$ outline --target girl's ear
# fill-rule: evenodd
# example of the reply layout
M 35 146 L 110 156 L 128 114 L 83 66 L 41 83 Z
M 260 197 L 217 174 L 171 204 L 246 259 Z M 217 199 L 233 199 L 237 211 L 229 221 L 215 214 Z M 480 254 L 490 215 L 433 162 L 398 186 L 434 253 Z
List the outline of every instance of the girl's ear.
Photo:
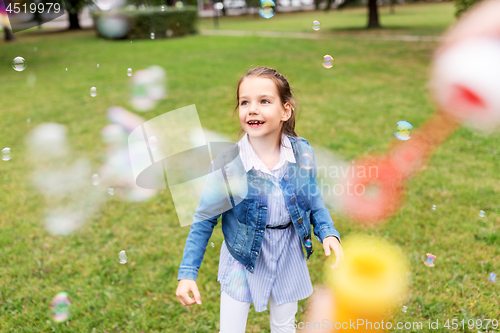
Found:
M 287 102 L 283 105 L 284 109 L 283 115 L 281 119 L 281 120 L 285 122 L 286 121 L 291 118 L 292 106 L 290 102 Z

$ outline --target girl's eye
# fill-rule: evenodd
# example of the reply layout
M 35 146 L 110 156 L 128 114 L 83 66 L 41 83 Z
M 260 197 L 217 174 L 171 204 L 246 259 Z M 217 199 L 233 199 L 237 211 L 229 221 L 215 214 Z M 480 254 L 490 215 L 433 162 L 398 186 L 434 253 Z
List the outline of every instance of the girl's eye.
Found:
M 247 103 L 247 101 L 243 101 L 239 104 L 242 105 L 246 105 Z
M 271 103 L 267 100 L 262 100 L 262 103 Z

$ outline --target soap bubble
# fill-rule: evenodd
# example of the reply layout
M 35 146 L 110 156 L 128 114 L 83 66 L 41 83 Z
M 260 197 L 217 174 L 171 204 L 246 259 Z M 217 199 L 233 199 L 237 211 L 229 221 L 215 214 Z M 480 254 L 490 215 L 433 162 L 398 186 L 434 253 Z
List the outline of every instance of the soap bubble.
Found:
M 434 261 L 436 258 L 436 256 L 429 253 L 427 253 L 427 258 L 425 262 L 424 262 L 426 266 L 430 267 L 434 267 L 435 266 Z
M 492 282 L 496 282 L 497 274 L 496 274 L 492 272 L 491 272 L 489 276 L 488 281 Z
M 434 204 L 432 207 L 432 210 L 436 210 L 437 208 L 436 204 L 435 206 Z
M 99 178 L 98 174 L 94 174 L 92 177 L 92 183 L 94 186 L 99 184 L 100 181 Z
M 99 64 L 97 64 L 97 68 L 99 68 Z
M 214 242 L 211 242 L 210 246 L 213 247 L 214 247 Z
M 318 31 L 320 30 L 320 22 L 316 20 L 312 22 L 314 23 L 313 24 L 312 26 L 313 30 Z
M 127 263 L 127 256 L 125 251 L 123 250 L 119 252 L 119 262 L 120 264 L 124 264 Z
M 114 195 L 114 189 L 112 188 L 108 188 L 108 194 L 110 195 Z
M 177 9 L 181 9 L 185 6 L 184 5 L 182 1 L 177 1 L 175 4 L 175 8 Z
M 70 307 L 71 303 L 66 292 L 61 292 L 56 295 L 52 301 L 52 305 L 51 306 L 54 320 L 57 322 L 61 322 L 66 320 L 69 318 L 70 312 Z
M 128 77 L 132 76 L 132 69 L 130 68 L 128 68 L 127 72 L 127 76 L 130 76 Z
M 309 239 L 307 239 L 305 243 L 306 248 L 307 247 L 311 247 L 312 245 L 312 241 Z
M 308 170 L 312 169 L 314 166 L 314 159 L 312 155 L 307 153 L 305 153 L 301 155 L 299 159 L 299 163 L 301 168 Z
M 155 33 L 153 32 L 151 32 L 150 37 L 153 41 L 155 38 Z
M 162 12 L 163 11 L 165 10 L 165 6 L 163 4 L 161 7 Z
M 323 67 L 328 68 L 332 68 L 333 66 L 334 59 L 333 57 L 329 55 L 325 55 L 323 59 Z
M 397 130 L 394 134 L 397 139 L 403 141 L 409 140 L 411 138 L 409 135 L 410 131 L 413 127 L 409 122 L 405 121 L 398 121 L 397 124 L 398 125 Z
M 11 158 L 11 149 L 7 147 L 5 148 L 3 148 L 1 152 L 2 152 L 2 160 L 5 161 L 9 161 Z
M 273 0 L 261 0 L 260 4 L 259 13 L 262 17 L 268 19 L 274 16 L 275 14 L 275 4 Z
M 479 215 L 479 217 L 484 217 L 485 215 L 485 211 L 484 210 L 480 210 Z
M 100 15 L 95 25 L 100 35 L 106 38 L 118 39 L 126 37 L 130 29 L 130 21 L 126 16 L 117 14 L 111 15 Z
M 405 313 L 406 313 L 408 308 L 406 307 L 408 306 L 403 306 L 402 312 L 403 311 Z
M 27 65 L 26 61 L 24 58 L 20 57 L 17 57 L 13 59 L 12 64 L 12 68 L 17 71 L 23 71 L 26 69 Z
M 92 97 L 96 97 L 97 93 L 96 91 L 96 87 L 91 87 L 90 92 L 90 96 Z

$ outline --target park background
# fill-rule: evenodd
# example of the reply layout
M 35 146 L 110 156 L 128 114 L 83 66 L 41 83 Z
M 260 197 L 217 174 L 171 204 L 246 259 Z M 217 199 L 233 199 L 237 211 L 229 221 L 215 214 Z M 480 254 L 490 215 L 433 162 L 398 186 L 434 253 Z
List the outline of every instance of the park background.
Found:
M 270 19 L 252 15 L 220 18 L 218 35 L 214 35 L 212 18 L 200 19 L 197 27 L 201 33 L 178 38 L 147 40 L 109 40 L 98 38 L 92 29 L 69 31 L 30 30 L 17 34 L 14 43 L 0 42 L 1 116 L 0 146 L 12 148 L 11 160 L 0 162 L 2 184 L 0 196 L 0 332 L 218 332 L 220 284 L 216 281 L 220 248 L 223 238 L 219 223 L 211 238 L 215 247 L 208 247 L 197 280 L 203 302 L 202 306 L 182 307 L 176 297 L 177 273 L 189 227 L 180 228 L 169 190 L 163 190 L 148 201 L 137 203 L 123 202 L 112 196 L 82 228 L 67 236 L 53 236 L 44 229 L 43 219 L 45 200 L 30 182 L 31 166 L 25 141 L 27 133 L 40 123 L 53 122 L 65 125 L 73 154 L 90 159 L 96 171 L 103 160 L 105 149 L 100 132 L 109 122 L 105 111 L 115 104 L 129 110 L 130 85 L 127 68 L 140 70 L 156 64 L 168 72 L 168 96 L 147 113 L 138 113 L 146 120 L 187 105 L 195 104 L 203 127 L 236 140 L 240 122 L 233 114 L 237 80 L 249 68 L 262 65 L 276 68 L 287 77 L 301 105 L 295 131 L 316 147 L 324 147 L 349 161 L 376 152 L 384 152 L 395 139 L 393 134 L 399 120 L 409 121 L 416 129 L 436 111 L 427 86 L 432 58 L 441 34 L 455 22 L 455 5 L 449 2 L 394 5 L 394 15 L 384 5 L 379 8 L 381 28 L 366 30 L 367 14 L 365 8 L 348 8 L 343 10 L 278 13 Z M 358 233 L 377 235 L 400 246 L 411 265 L 410 293 L 392 320 L 399 322 L 457 319 L 500 319 L 498 283 L 488 282 L 489 272 L 500 272 L 499 134 L 485 136 L 461 127 L 437 149 L 424 170 L 409 182 L 405 203 L 394 217 L 377 226 L 362 226 L 332 212 L 335 225 L 343 238 Z M 50 309 L 51 300 L 59 291 L 66 291 L 72 301 L 70 318 L 64 323 L 54 323 Z M 317 240 L 312 240 L 316 251 L 308 262 L 313 286 L 324 283 L 322 272 L 325 259 Z M 269 332 L 269 312 L 256 313 L 252 305 L 246 332 Z M 16 56 L 24 56 L 29 66 L 22 72 L 13 71 L 10 64 Z M 299 301 L 298 321 L 304 321 L 308 299 Z M 328 69 L 321 66 L 325 54 L 334 56 L 334 66 Z M 435 267 L 425 266 L 426 253 L 436 254 Z M 122 266 L 117 260 L 120 250 L 126 250 L 129 262 Z M 228 30 L 253 31 L 253 36 L 231 36 Z M 322 22 L 320 31 L 311 30 L 314 19 Z M 89 87 L 99 87 L 94 99 L 89 94 Z M 282 33 L 271 36 L 258 35 L 258 31 Z M 465 332 L 484 331 L 465 328 Z

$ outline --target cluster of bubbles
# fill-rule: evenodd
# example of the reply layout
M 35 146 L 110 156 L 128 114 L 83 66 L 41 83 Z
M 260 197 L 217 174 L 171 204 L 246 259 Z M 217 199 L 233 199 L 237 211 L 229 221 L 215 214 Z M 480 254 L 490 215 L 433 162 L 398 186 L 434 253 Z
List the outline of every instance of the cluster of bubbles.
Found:
M 334 59 L 331 55 L 325 55 L 323 58 L 323 67 L 328 69 L 333 67 Z
M 432 254 L 428 253 L 427 252 L 427 257 L 424 263 L 425 263 L 425 265 L 429 267 L 433 267 L 435 266 L 434 261 L 436 258 L 436 256 Z
M 127 262 L 127 256 L 125 251 L 123 250 L 121 251 L 120 251 L 118 255 L 119 259 L 119 263 L 122 264 L 126 264 Z
M 6 147 L 4 148 L 3 148 L 1 152 L 3 162 L 4 161 L 9 161 L 11 158 L 11 149 L 7 147 Z
M 397 124 L 397 129 L 394 135 L 398 140 L 402 141 L 406 141 L 410 139 L 410 131 L 413 127 L 409 122 L 405 121 L 398 121 Z
M 259 13 L 262 17 L 267 19 L 272 18 L 275 14 L 276 13 L 275 6 L 276 6 L 274 1 L 272 0 L 261 0 L 260 3 Z
M 26 69 L 27 65 L 27 64 L 26 60 L 22 57 L 18 56 L 19 57 L 15 57 L 12 62 L 12 68 L 17 71 L 23 71 Z
M 96 87 L 91 87 L 90 90 L 90 95 L 91 97 L 95 97 L 97 96 L 97 92 Z
M 58 322 L 62 322 L 67 320 L 69 318 L 70 314 L 70 309 L 71 303 L 69 299 L 68 294 L 65 292 L 59 292 L 54 298 L 52 301 L 51 306 L 54 321 Z
M 320 22 L 316 20 L 314 20 L 312 26 L 313 30 L 318 31 L 320 30 Z
M 485 211 L 484 210 L 480 210 L 479 215 L 479 217 L 484 217 L 485 215 Z
M 98 180 L 98 176 L 92 177 L 90 161 L 83 158 L 75 159 L 67 142 L 66 135 L 66 127 L 62 125 L 53 123 L 45 123 L 35 127 L 27 137 L 27 142 L 30 162 L 32 162 L 32 181 L 35 187 L 41 191 L 45 199 L 45 226 L 48 232 L 54 235 L 67 235 L 80 228 L 87 219 L 96 213 L 104 197 L 105 192 L 99 186 L 93 185 Z
M 135 73 L 132 78 L 132 88 L 131 103 L 135 110 L 143 112 L 151 110 L 155 106 L 157 102 L 165 97 L 167 93 L 166 86 L 166 73 L 161 66 L 152 66 L 144 70 L 140 70 Z

